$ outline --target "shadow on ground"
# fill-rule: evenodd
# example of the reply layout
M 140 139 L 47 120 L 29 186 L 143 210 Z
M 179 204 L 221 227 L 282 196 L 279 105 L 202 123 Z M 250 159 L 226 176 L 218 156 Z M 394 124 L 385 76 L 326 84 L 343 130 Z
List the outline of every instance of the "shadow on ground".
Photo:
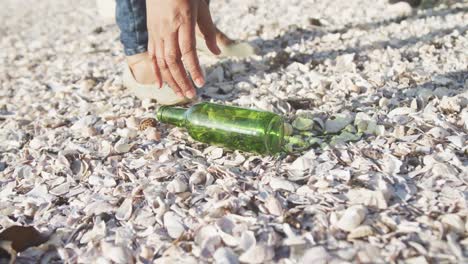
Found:
M 444 9 L 434 10 L 430 9 L 423 13 L 381 20 L 374 22 L 348 25 L 344 27 L 335 29 L 323 27 L 319 21 L 313 20 L 312 25 L 308 28 L 301 28 L 293 27 L 285 33 L 271 40 L 267 40 L 257 39 L 252 41 L 255 45 L 261 48 L 259 54 L 264 58 L 254 63 L 264 65 L 265 71 L 256 71 L 251 62 L 244 62 L 247 66 L 245 70 L 227 78 L 223 84 L 233 85 L 240 81 L 250 82 L 249 79 L 253 73 L 260 78 L 265 74 L 281 70 L 286 67 L 295 62 L 309 65 L 312 70 L 319 65 L 323 64 L 327 60 L 334 60 L 339 56 L 349 54 L 355 54 L 355 61 L 358 57 L 360 61 L 365 61 L 369 52 L 375 50 L 381 50 L 389 48 L 396 49 L 407 48 L 422 43 L 430 43 L 437 49 L 443 48 L 443 43 L 434 40 L 451 34 L 456 30 L 462 35 L 468 31 L 468 26 L 458 26 L 446 29 L 442 29 L 418 36 L 400 39 L 389 39 L 359 46 L 346 47 L 342 49 L 334 49 L 317 52 L 313 50 L 302 53 L 289 54 L 285 48 L 293 45 L 329 34 L 345 33 L 352 29 L 359 29 L 371 32 L 376 29 L 396 23 L 416 21 L 422 19 L 426 19 L 430 17 L 445 17 L 449 15 L 468 12 L 468 7 L 449 7 Z M 214 95 L 202 92 L 202 99 L 214 99 L 222 101 L 230 101 L 238 99 L 242 94 L 235 89 L 228 93 L 223 93 L 223 89 L 219 89 L 219 94 Z M 433 76 L 436 78 L 455 78 L 455 83 L 459 83 L 463 84 L 467 77 L 467 71 L 459 71 Z M 214 65 L 208 69 L 208 72 L 216 67 L 221 67 L 229 70 L 236 61 L 232 59 L 226 59 Z M 402 51 L 402 56 L 407 60 L 411 62 L 413 58 L 417 57 L 418 53 Z M 431 80 L 421 85 L 427 88 L 434 87 L 434 83 Z M 363 65 L 357 64 L 357 71 L 364 71 Z M 464 90 L 459 87 L 454 87 L 454 92 L 458 93 Z M 276 57 L 264 56 L 271 52 L 276 52 Z M 453 36 L 451 41 L 455 41 L 457 37 Z

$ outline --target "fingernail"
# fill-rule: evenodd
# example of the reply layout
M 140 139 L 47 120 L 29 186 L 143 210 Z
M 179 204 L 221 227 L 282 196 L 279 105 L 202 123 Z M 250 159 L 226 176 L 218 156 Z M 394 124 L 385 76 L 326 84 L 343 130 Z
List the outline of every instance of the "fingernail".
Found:
M 180 97 L 184 97 L 184 95 L 180 92 L 176 92 L 176 95 Z
M 221 51 L 219 47 L 217 46 L 219 45 L 214 46 L 216 47 L 216 50 L 217 54 L 216 55 L 222 54 L 221 53 Z
M 192 90 L 191 90 L 187 92 L 186 95 L 189 99 L 191 99 L 195 97 L 195 92 Z
M 202 87 L 205 83 L 204 79 L 201 77 L 199 77 L 194 80 L 196 81 L 194 81 L 197 87 Z

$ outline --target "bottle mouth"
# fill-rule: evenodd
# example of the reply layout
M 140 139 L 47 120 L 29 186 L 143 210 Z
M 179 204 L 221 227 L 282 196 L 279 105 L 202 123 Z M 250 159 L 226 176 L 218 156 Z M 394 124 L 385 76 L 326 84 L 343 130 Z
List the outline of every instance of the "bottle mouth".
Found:
M 179 126 L 183 125 L 183 124 L 185 120 L 185 114 L 187 109 L 178 107 L 168 106 L 162 106 L 157 110 L 156 117 L 156 118 L 159 122 Z
M 156 117 L 157 121 L 162 122 L 162 119 L 163 113 L 168 106 L 160 106 L 157 111 Z

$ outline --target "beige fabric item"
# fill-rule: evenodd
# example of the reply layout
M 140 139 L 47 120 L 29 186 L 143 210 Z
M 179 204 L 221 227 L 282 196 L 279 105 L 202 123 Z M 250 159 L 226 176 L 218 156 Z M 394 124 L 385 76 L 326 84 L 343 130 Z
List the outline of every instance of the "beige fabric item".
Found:
M 175 94 L 175 92 L 165 83 L 161 89 L 157 88 L 155 84 L 141 84 L 136 81 L 128 65 L 126 65 L 123 75 L 123 85 L 129 89 L 134 95 L 140 99 L 152 99 L 156 100 L 159 104 L 164 105 L 170 105 L 185 104 L 191 101 L 187 98 L 181 98 Z
M 226 46 L 220 45 L 219 46 L 221 50 L 221 54 L 217 56 L 219 57 L 224 57 L 243 58 L 248 57 L 255 54 L 255 50 L 253 46 L 246 42 L 238 42 Z M 206 45 L 205 40 L 201 37 L 197 36 L 197 42 L 196 44 L 197 50 L 206 54 L 216 56 L 211 53 L 211 52 Z

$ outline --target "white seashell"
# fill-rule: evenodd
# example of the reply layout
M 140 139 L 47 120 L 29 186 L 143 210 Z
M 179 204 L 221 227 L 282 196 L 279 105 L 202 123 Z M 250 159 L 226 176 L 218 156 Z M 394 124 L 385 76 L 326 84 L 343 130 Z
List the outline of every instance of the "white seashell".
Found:
M 256 245 L 256 239 L 254 233 L 251 231 L 246 231 L 242 233 L 240 240 L 239 246 L 242 250 L 246 251 Z
M 293 127 L 299 130 L 304 131 L 312 129 L 314 123 L 313 119 L 309 119 L 304 117 L 297 117 L 292 123 L 292 127 Z
M 438 127 L 435 127 L 431 129 L 426 133 L 433 136 L 434 138 L 441 139 L 445 138 L 450 135 L 449 132 L 442 128 Z
M 448 136 L 446 139 L 452 143 L 454 145 L 459 148 L 463 148 L 465 145 L 465 140 L 464 136 Z
M 101 251 L 104 257 L 116 263 L 121 264 L 134 263 L 134 258 L 133 260 L 132 254 L 128 248 L 113 245 L 110 243 L 102 241 L 101 244 Z
M 57 196 L 61 196 L 67 194 L 69 192 L 70 188 L 70 184 L 68 182 L 59 185 L 50 190 L 50 193 Z
M 218 236 L 218 231 L 216 227 L 212 225 L 206 225 L 199 229 L 195 236 L 194 240 L 197 245 L 201 246 L 203 242 L 207 239 L 211 237 Z
M 242 62 L 233 62 L 232 64 L 231 62 L 231 67 L 229 69 L 232 74 L 235 74 L 244 72 L 246 69 L 246 65 Z
M 150 140 L 155 141 L 159 141 L 161 138 L 161 133 L 156 129 L 158 128 L 152 127 L 148 127 L 150 128 L 146 128 L 144 132 L 146 136 L 147 139 Z
M 269 182 L 270 187 L 274 190 L 285 190 L 290 192 L 294 192 L 296 188 L 296 186 L 291 182 L 282 178 L 272 177 Z
M 95 127 L 91 126 L 87 126 L 81 130 L 81 135 L 84 137 L 92 137 L 97 135 L 98 133 Z
M 36 198 L 41 199 L 44 201 L 50 202 L 53 198 L 53 196 L 49 194 L 47 187 L 45 184 L 37 184 L 32 190 L 27 193 L 27 196 Z
M 218 159 L 222 157 L 223 155 L 223 149 L 221 148 L 217 148 L 213 149 L 210 153 L 210 158 L 213 159 Z
M 346 209 L 344 213 L 339 220 L 337 224 L 337 227 L 345 231 L 351 231 L 357 227 L 363 222 L 365 218 L 367 213 L 367 209 L 363 206 L 358 205 L 350 207 Z
M 171 193 L 179 193 L 184 192 L 188 190 L 188 186 L 186 182 L 179 178 L 176 178 L 170 182 L 167 186 L 167 191 Z
M 373 228 L 367 225 L 361 225 L 354 229 L 348 234 L 347 239 L 350 240 L 358 238 L 362 238 L 364 237 L 371 236 L 373 233 Z
M 279 216 L 283 214 L 283 208 L 280 202 L 274 195 L 269 195 L 265 202 L 265 206 L 268 210 L 270 214 L 277 216 Z
M 126 122 L 126 126 L 131 129 L 138 130 L 139 128 L 140 120 L 133 116 L 130 117 L 125 120 Z
M 206 77 L 206 82 L 209 83 L 220 83 L 224 81 L 224 71 L 222 67 L 220 66 L 218 66 L 212 70 Z
M 121 138 L 114 146 L 114 150 L 118 153 L 126 153 L 131 149 L 133 145 L 126 142 L 126 140 L 122 139 Z
M 189 183 L 192 185 L 197 185 L 205 183 L 206 179 L 207 172 L 203 170 L 197 170 L 190 176 Z
M 234 247 L 238 245 L 240 240 L 238 237 L 234 237 L 233 232 L 236 225 L 233 220 L 232 221 L 230 217 L 225 216 L 216 221 L 216 226 L 218 229 L 218 233 L 219 235 L 227 246 Z
M 386 11 L 392 14 L 393 15 L 402 16 L 406 16 L 410 15 L 413 11 L 413 8 L 406 2 L 398 2 L 388 6 Z
M 381 209 L 385 209 L 388 208 L 388 200 L 385 195 L 381 190 L 378 190 L 374 191 L 360 188 L 358 189 L 353 189 L 349 190 L 346 196 L 349 200 L 351 204 L 362 204 L 367 206 L 374 207 Z
M 169 211 L 164 214 L 163 220 L 164 222 L 164 226 L 166 229 L 168 234 L 171 238 L 176 239 L 180 237 L 184 232 L 185 231 L 185 227 L 184 225 L 181 217 L 175 213 L 171 211 Z
M 89 204 L 83 210 L 87 216 L 95 215 L 99 215 L 103 213 L 109 213 L 114 211 L 115 210 L 114 206 L 113 206 L 107 202 L 103 201 L 97 201 Z
M 457 170 L 451 165 L 446 163 L 435 163 L 432 167 L 432 173 L 434 176 L 438 176 L 445 177 L 454 176 L 458 174 Z
M 328 263 L 331 258 L 331 257 L 324 247 L 320 246 L 316 247 L 314 247 L 307 250 L 304 255 L 300 263 L 305 263 L 324 264 Z
M 115 215 L 116 219 L 123 221 L 130 219 L 133 209 L 133 200 L 132 198 L 129 198 L 125 199 L 117 210 Z
M 239 258 L 240 261 L 244 263 L 258 264 L 263 263 L 270 261 L 274 257 L 274 253 L 273 248 L 267 246 L 262 244 L 258 245 L 256 245 L 252 247 L 241 255 Z
M 378 161 L 381 165 L 383 172 L 384 172 L 390 175 L 395 175 L 399 173 L 403 164 L 403 162 L 396 157 L 392 155 L 388 154 L 385 154 L 382 160 Z
M 383 97 L 379 100 L 379 107 L 384 108 L 388 106 L 389 104 L 389 100 L 387 98 Z
M 128 128 L 124 128 L 122 129 L 117 129 L 117 134 L 122 137 L 125 138 L 135 138 L 137 135 L 137 130 Z
M 417 256 L 419 257 L 414 257 L 405 259 L 405 263 L 408 264 L 429 264 L 429 263 L 425 257 L 423 256 Z
M 232 250 L 232 249 L 225 247 L 220 247 L 222 248 L 218 248 L 213 255 L 214 263 L 219 264 L 235 264 L 239 263 L 238 257 L 237 256 Z
M 355 72 L 356 70 L 356 63 L 355 65 L 354 60 L 355 54 L 353 53 L 349 53 L 351 54 L 347 54 L 339 56 L 336 59 L 336 63 L 335 67 L 336 71 L 341 73 L 350 72 Z
M 89 231 L 83 234 L 83 235 L 80 240 L 80 243 L 85 244 L 92 241 L 98 241 L 101 239 L 105 238 L 106 234 L 106 224 L 105 222 L 101 220 L 94 224 L 93 228 Z
M 354 118 L 353 114 L 349 113 L 343 113 L 330 117 L 329 117 L 325 123 L 325 128 L 327 132 L 332 133 L 336 133 L 340 131 L 353 122 Z
M 416 112 L 417 111 L 409 107 L 400 107 L 392 110 L 388 113 L 388 117 L 391 118 L 402 115 L 408 115 Z
M 445 224 L 454 232 L 458 234 L 463 234 L 465 231 L 465 224 L 461 217 L 459 215 L 455 214 L 446 214 L 441 217 L 441 222 Z

